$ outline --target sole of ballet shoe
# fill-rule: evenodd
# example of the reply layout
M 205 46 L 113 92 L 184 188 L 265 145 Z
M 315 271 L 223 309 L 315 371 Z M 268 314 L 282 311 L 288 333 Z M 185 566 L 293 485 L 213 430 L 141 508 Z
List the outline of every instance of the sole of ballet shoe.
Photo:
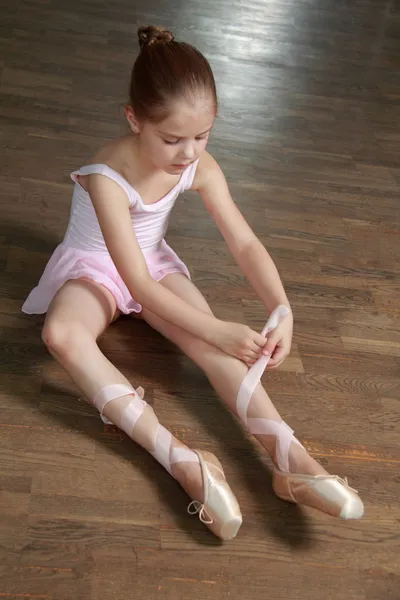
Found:
M 204 500 L 200 507 L 210 519 L 202 521 L 215 535 L 226 541 L 233 539 L 237 534 L 242 524 L 242 516 L 238 502 L 227 481 L 221 464 L 214 454 L 204 451 L 194 450 L 199 459 L 203 480 Z
M 273 480 L 273 487 L 275 494 L 283 500 L 296 504 L 308 506 L 314 508 L 331 516 L 347 520 L 354 519 L 360 519 L 364 513 L 364 506 L 356 491 L 349 486 L 346 481 L 336 476 L 314 476 L 298 474 L 285 473 L 274 469 Z

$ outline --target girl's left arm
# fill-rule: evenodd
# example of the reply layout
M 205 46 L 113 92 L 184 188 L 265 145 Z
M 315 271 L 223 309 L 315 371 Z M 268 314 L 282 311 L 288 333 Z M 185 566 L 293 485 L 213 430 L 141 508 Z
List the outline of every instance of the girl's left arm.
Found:
M 268 252 L 252 230 L 232 199 L 225 177 L 217 163 L 208 153 L 204 152 L 200 159 L 192 189 L 198 191 L 206 208 L 214 220 L 238 265 L 263 303 L 268 313 L 272 312 L 279 304 L 283 304 L 291 308 L 277 269 Z M 289 316 L 269 337 L 266 347 L 272 354 L 269 367 L 277 366 L 289 352 L 291 343 L 293 320 L 291 311 Z

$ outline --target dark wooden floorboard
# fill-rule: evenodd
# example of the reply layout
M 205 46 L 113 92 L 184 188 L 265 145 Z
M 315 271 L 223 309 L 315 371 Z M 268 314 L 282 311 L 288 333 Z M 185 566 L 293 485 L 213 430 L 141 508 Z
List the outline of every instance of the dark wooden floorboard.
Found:
M 1 386 L 0 391 L 0 599 L 93 600 L 151 599 L 286 600 L 398 600 L 400 596 L 399 530 L 400 268 L 400 8 L 397 0 L 246 0 L 242 2 L 128 0 L 18 0 L 1 4 L 0 39 L 0 275 Z M 217 452 L 243 508 L 244 524 L 237 539 L 223 545 L 196 520 L 186 515 L 187 496 L 153 459 L 113 427 L 104 426 L 59 365 L 48 355 L 40 340 L 42 317 L 21 315 L 20 306 L 64 232 L 70 208 L 71 184 L 68 173 L 82 165 L 101 143 L 126 131 L 120 107 L 125 100 L 130 67 L 136 55 L 136 26 L 148 23 L 163 24 L 207 54 L 217 77 L 221 106 L 210 148 L 225 172 L 236 202 L 277 263 L 294 309 L 296 326 L 292 353 L 280 370 L 266 375 L 264 384 L 284 416 L 312 454 L 330 470 L 348 476 L 365 501 L 366 515 L 360 522 L 340 522 L 313 511 L 285 504 L 273 496 L 266 457 L 225 409 L 200 372 L 173 347 L 144 324 L 124 319 L 112 326 L 100 342 L 105 353 L 135 384 L 142 383 L 162 422 L 185 442 Z M 242 321 L 260 330 L 266 316 L 196 196 L 190 192 L 179 200 L 170 226 L 169 241 L 190 267 L 193 277 L 221 319 Z

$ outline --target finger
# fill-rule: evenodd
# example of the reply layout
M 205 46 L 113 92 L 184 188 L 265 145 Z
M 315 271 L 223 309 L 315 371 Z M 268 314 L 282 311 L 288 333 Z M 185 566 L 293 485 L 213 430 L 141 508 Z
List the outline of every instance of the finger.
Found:
M 258 358 L 245 358 L 244 361 L 250 368 L 252 366 L 257 362 Z
M 263 350 L 265 346 L 267 340 L 265 338 L 264 342 L 265 343 L 261 346 L 255 343 L 252 343 L 250 347 L 246 350 L 248 351 L 256 353 L 260 357 L 263 352 Z
M 144 398 L 144 394 L 145 394 L 144 390 L 142 386 L 139 386 L 136 390 L 137 393 L 142 400 Z
M 272 359 L 268 364 L 266 368 L 269 369 L 275 369 L 278 367 L 285 361 L 286 357 L 286 355 L 284 358 L 277 362 L 273 362 Z
M 258 333 L 253 331 L 253 341 L 256 346 L 260 348 L 262 348 L 265 346 L 267 339 L 267 338 Z
M 284 361 L 285 360 L 281 360 L 280 362 L 275 364 L 271 363 L 271 362 L 267 365 L 266 370 L 273 370 L 278 368 Z
M 286 349 L 282 347 L 277 347 L 277 349 L 270 360 L 268 366 L 270 368 L 275 368 L 281 364 L 285 359 L 287 357 L 288 353 Z
M 263 352 L 264 354 L 268 355 L 268 354 L 272 356 L 273 355 L 277 345 L 280 341 L 280 337 L 279 333 L 274 334 L 276 335 L 273 334 L 269 337 L 264 347 Z
M 275 350 L 271 358 L 275 362 L 277 362 L 282 360 L 289 354 L 289 350 L 283 345 L 279 344 L 275 347 Z
M 244 356 L 244 360 L 247 362 L 255 362 L 259 358 L 261 354 L 258 350 L 258 352 L 251 351 L 247 351 L 245 355 Z

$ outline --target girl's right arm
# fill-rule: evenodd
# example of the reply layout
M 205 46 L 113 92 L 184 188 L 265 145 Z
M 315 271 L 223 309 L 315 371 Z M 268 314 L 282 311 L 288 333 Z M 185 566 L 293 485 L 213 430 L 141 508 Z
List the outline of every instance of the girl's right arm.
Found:
M 111 257 L 121 277 L 135 300 L 150 311 L 167 321 L 189 332 L 199 338 L 246 362 L 252 362 L 261 354 L 266 341 L 264 337 L 244 325 L 222 321 L 211 315 L 193 307 L 171 291 L 151 278 L 145 259 L 138 243 L 132 226 L 127 195 L 118 184 L 103 175 L 94 174 L 87 176 L 87 190 L 91 198 L 105 242 Z

